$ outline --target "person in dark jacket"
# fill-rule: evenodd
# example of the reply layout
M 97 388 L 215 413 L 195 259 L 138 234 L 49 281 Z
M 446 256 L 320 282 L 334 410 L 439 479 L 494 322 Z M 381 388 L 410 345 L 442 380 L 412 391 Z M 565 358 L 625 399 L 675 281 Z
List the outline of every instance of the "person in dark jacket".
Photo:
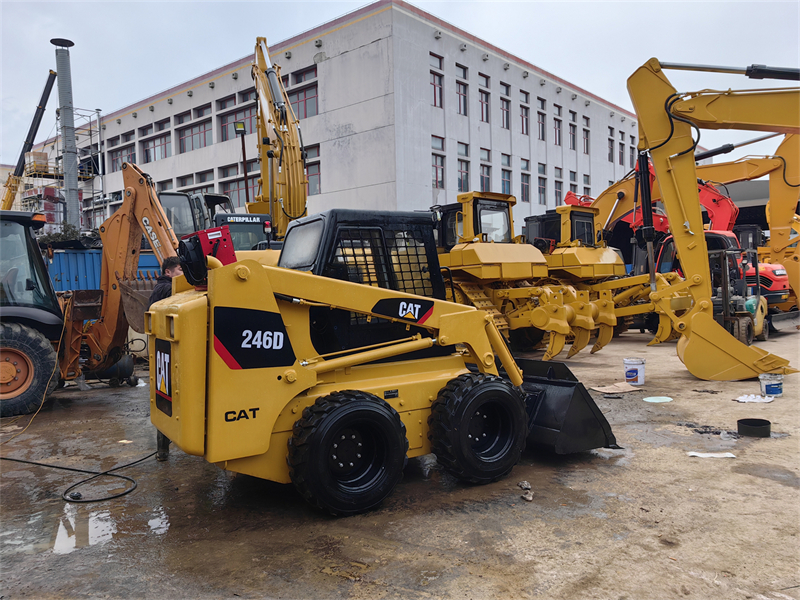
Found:
M 167 257 L 162 264 L 162 275 L 157 278 L 155 286 L 150 296 L 149 301 L 151 305 L 156 302 L 172 295 L 172 278 L 183 274 L 182 268 L 178 257 Z

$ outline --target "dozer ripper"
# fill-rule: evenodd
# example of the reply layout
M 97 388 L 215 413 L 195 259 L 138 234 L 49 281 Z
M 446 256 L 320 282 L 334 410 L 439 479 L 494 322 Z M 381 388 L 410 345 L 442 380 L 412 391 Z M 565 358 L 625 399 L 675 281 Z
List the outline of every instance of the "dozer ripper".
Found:
M 150 339 L 151 419 L 159 432 L 159 454 L 166 459 L 169 439 L 187 454 L 201 456 L 224 469 L 283 483 L 293 482 L 303 497 L 313 505 L 341 516 L 367 511 L 381 503 L 399 482 L 407 459 L 434 452 L 444 469 L 467 482 L 488 483 L 510 473 L 526 443 L 546 446 L 560 454 L 616 445 L 613 432 L 585 389 L 563 364 L 522 361 L 517 366 L 491 316 L 473 307 L 448 302 L 438 260 L 430 214 L 334 210 L 294 221 L 287 231 L 278 268 L 247 259 L 236 261 L 225 226 L 182 241 L 179 252 L 185 275 L 175 281 L 176 294 L 153 305 L 145 318 Z
M 719 92 L 710 90 L 679 94 L 664 74 L 663 68 L 730 72 L 730 69 L 661 63 L 656 59 L 651 59 L 628 79 L 628 89 L 638 117 L 640 135 L 639 174 L 648 172 L 648 154 L 657 178 L 679 260 L 690 277 L 662 292 L 651 285 L 650 299 L 681 334 L 678 344 L 678 355 L 692 374 L 701 379 L 718 380 L 741 380 L 755 377 L 762 373 L 794 373 L 787 360 L 755 347 L 748 347 L 735 339 L 714 320 L 708 256 L 697 189 L 697 174 L 694 151 L 698 143 L 692 136 L 692 128 L 731 128 L 788 133 L 800 133 L 800 95 L 797 88 Z M 651 277 L 655 276 L 652 248 L 655 239 L 649 185 L 639 185 L 644 220 L 642 230 L 648 249 Z M 746 70 L 749 76 L 798 78 L 798 70 L 780 70 L 754 66 Z M 791 227 L 780 226 L 777 248 L 787 241 Z M 788 184 L 800 185 L 800 176 L 788 170 L 783 173 Z M 683 298 L 675 297 L 675 293 L 689 293 L 691 304 L 687 309 Z M 778 222 L 788 222 L 782 215 Z M 673 307 L 673 300 L 681 301 Z M 781 214 L 788 209 L 781 207 Z
M 585 287 L 577 287 L 575 282 L 587 283 L 608 277 L 625 275 L 625 267 L 619 256 L 602 242 L 595 243 L 591 228 L 587 230 L 585 218 L 593 219 L 591 209 L 566 214 L 566 220 L 557 227 L 566 227 L 570 240 L 553 251 L 526 243 L 523 236 L 513 237 L 513 218 L 511 210 L 516 201 L 513 196 L 483 192 L 472 192 L 458 195 L 458 203 L 432 208 L 438 219 L 437 228 L 441 262 L 451 300 L 483 309 L 492 315 L 498 329 L 517 347 L 527 350 L 546 342 L 545 360 L 550 360 L 561 352 L 569 337 L 573 340 L 569 356 L 573 356 L 587 345 L 593 332 L 598 334 L 592 353 L 598 350 L 611 340 L 616 322 L 611 293 L 605 290 L 594 293 Z

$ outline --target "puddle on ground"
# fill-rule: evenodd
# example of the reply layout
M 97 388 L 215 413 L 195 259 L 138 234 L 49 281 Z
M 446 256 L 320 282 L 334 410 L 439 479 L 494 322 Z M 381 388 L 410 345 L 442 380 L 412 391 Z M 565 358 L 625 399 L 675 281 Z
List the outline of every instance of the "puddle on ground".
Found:
M 765 464 L 739 464 L 732 469 L 734 472 L 772 480 L 786 486 L 796 488 L 800 488 L 800 478 L 795 472 L 780 466 Z

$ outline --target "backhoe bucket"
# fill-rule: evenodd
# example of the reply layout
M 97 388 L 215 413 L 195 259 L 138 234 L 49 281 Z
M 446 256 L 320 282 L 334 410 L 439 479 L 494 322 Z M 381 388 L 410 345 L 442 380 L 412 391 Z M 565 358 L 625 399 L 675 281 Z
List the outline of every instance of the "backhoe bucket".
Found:
M 568 454 L 602 447 L 618 448 L 615 437 L 608 422 L 587 391 L 564 363 L 539 361 L 531 359 L 517 359 L 517 363 L 523 372 L 523 389 L 526 393 L 526 404 L 529 420 L 528 444 L 546 448 L 558 454 Z
M 770 322 L 773 328 L 779 332 L 783 331 L 787 332 L 796 329 L 800 326 L 800 311 L 792 311 L 790 312 L 774 314 L 770 316 Z
M 677 352 L 680 359 L 694 376 L 702 380 L 732 381 L 756 378 L 761 373 L 787 374 L 796 373 L 796 369 L 790 367 L 788 360 L 769 353 L 755 346 L 747 346 L 734 338 L 707 313 L 697 313 L 692 317 L 688 335 L 684 335 L 678 340 Z
M 144 313 L 149 309 L 149 298 L 155 286 L 155 279 L 136 279 L 134 280 L 119 280 L 120 292 L 124 313 L 130 327 L 138 333 L 145 333 L 144 326 Z

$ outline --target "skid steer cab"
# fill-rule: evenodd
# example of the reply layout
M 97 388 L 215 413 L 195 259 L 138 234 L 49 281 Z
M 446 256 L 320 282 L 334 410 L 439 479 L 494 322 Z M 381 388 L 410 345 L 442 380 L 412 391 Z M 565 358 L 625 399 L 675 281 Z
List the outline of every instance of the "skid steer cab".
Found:
M 165 459 L 169 439 L 186 453 L 199 456 L 227 470 L 294 485 L 309 503 L 339 516 L 371 510 L 387 498 L 401 478 L 408 458 L 435 453 L 441 466 L 462 480 L 485 484 L 509 474 L 527 443 L 543 445 L 560 454 L 617 445 L 611 428 L 581 383 L 562 364 L 531 361 L 516 364 L 490 316 L 475 308 L 446 302 L 430 214 L 334 210 L 294 221 L 287 231 L 278 266 L 266 266 L 254 260 L 207 256 L 208 241 L 204 232 L 183 240 L 179 251 L 186 276 L 175 283 L 177 294 L 153 305 L 145 318 L 150 339 L 151 419 L 159 431 L 159 450 Z

